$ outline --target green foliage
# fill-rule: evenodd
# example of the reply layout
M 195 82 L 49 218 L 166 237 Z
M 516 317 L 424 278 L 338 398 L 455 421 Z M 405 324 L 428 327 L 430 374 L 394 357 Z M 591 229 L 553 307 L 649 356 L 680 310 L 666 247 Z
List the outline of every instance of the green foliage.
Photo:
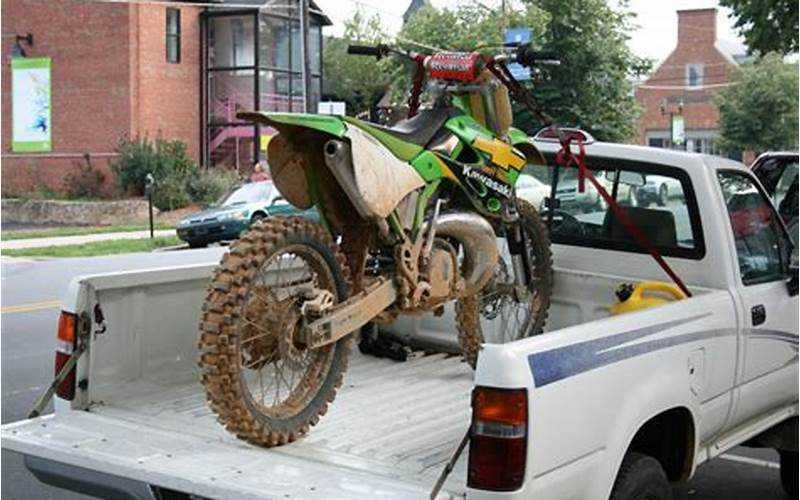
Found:
M 187 186 L 189 196 L 194 202 L 205 205 L 210 204 L 216 201 L 224 194 L 236 185 L 240 183 L 240 179 L 235 171 L 220 169 L 204 170 L 196 176 L 190 179 Z
M 101 198 L 105 193 L 104 185 L 105 181 L 105 174 L 92 165 L 90 156 L 87 152 L 84 157 L 84 162 L 75 164 L 76 169 L 66 175 L 63 182 L 63 188 L 69 199 L 88 199 Z
M 633 26 L 634 15 L 627 11 L 627 2 L 620 1 L 618 9 L 611 8 L 605 0 L 535 0 L 535 4 L 548 13 L 550 19 L 544 32 L 543 49 L 559 55 L 562 65 L 548 69 L 550 79 L 535 86 L 534 95 L 557 124 L 578 126 L 588 131 L 600 140 L 616 142 L 624 141 L 633 136 L 640 110 L 634 98 L 632 78 L 645 74 L 651 68 L 651 61 L 634 56 L 626 44 Z M 529 116 L 530 121 L 524 128 L 529 130 L 538 124 Z
M 192 201 L 190 183 L 200 175 L 198 167 L 186 152 L 186 146 L 182 141 L 157 139 L 151 142 L 147 137 L 134 140 L 122 139 L 119 143 L 117 149 L 119 157 L 111 166 L 121 189 L 128 194 L 142 196 L 144 192 L 145 180 L 148 173 L 152 174 L 155 180 L 155 187 L 153 193 L 153 204 L 161 210 L 172 210 L 184 207 Z M 195 191 L 199 193 L 204 190 L 199 187 Z
M 173 174 L 157 181 L 152 195 L 153 205 L 162 211 L 167 210 L 167 211 L 182 208 L 190 204 L 191 200 L 187 188 L 188 179 L 175 174 Z
M 119 156 L 117 160 L 112 163 L 111 167 L 122 190 L 131 195 L 143 195 L 146 175 L 151 172 L 157 184 L 168 178 L 172 177 L 174 182 L 178 179 L 186 180 L 197 173 L 197 166 L 187 154 L 185 144 L 177 140 L 172 141 L 159 139 L 152 141 L 146 137 L 133 140 L 124 138 L 118 143 L 117 150 Z
M 734 74 L 732 80 L 735 84 L 725 88 L 716 95 L 715 101 L 720 113 L 721 148 L 726 151 L 735 151 L 750 150 L 759 153 L 769 150 L 796 149 L 798 145 L 798 64 L 784 64 L 780 55 L 771 54 L 757 61 L 741 66 Z
M 731 8 L 736 19 L 735 26 L 744 37 L 750 51 L 765 54 L 772 52 L 778 52 L 784 54 L 797 52 L 800 47 L 798 43 L 798 0 L 721 0 L 720 5 Z
M 640 111 L 634 98 L 631 77 L 647 73 L 652 62 L 635 56 L 626 45 L 632 28 L 633 14 L 626 11 L 628 5 L 623 1 L 618 9 L 613 9 L 603 0 L 529 0 L 523 3 L 524 8 L 509 8 L 504 15 L 499 9 L 489 9 L 477 4 L 465 4 L 452 9 L 439 9 L 429 6 L 421 8 L 403 27 L 398 38 L 450 50 L 473 50 L 482 46 L 495 46 L 485 49 L 489 54 L 497 51 L 497 45 L 503 42 L 504 27 L 532 27 L 535 47 L 559 54 L 563 65 L 544 70 L 544 79 L 527 84 L 544 110 L 557 124 L 576 126 L 586 129 L 600 140 L 623 141 L 633 136 L 637 119 Z M 543 126 L 525 109 L 515 104 L 515 125 L 531 134 Z M 396 103 L 401 92 L 407 92 L 410 84 L 409 71 L 407 67 L 403 72 L 396 71 L 393 76 Z
M 153 238 L 110 240 L 98 241 L 82 244 L 39 247 L 3 250 L 3 255 L 10 257 L 52 257 L 56 258 L 77 257 L 83 257 L 140 252 L 149 252 L 159 248 L 179 245 L 183 243 L 175 236 Z
M 325 40 L 323 56 L 324 80 L 326 86 L 325 93 L 345 101 L 349 114 L 357 114 L 370 109 L 378 101 L 385 91 L 389 81 L 386 61 L 378 61 L 374 58 L 346 54 L 348 44 L 373 45 L 386 42 L 386 34 L 381 30 L 380 19 L 377 15 L 367 18 L 358 11 L 352 18 L 345 22 L 345 29 L 342 38 L 331 37 Z

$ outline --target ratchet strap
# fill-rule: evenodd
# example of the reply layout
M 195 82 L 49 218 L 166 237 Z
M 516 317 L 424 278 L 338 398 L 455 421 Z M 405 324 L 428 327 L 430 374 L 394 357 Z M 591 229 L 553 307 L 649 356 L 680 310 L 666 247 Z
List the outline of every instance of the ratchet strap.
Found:
M 581 137 L 568 133 L 564 134 L 559 131 L 559 138 L 561 145 L 561 149 L 556 156 L 556 161 L 559 166 L 566 168 L 573 166 L 578 167 L 578 189 L 580 193 L 584 192 L 586 178 L 592 184 L 611 209 L 615 217 L 635 240 L 639 246 L 646 250 L 687 297 L 692 297 L 691 293 L 681 279 L 664 259 L 662 255 L 645 234 L 630 218 L 627 213 L 597 180 L 585 164 L 585 148 Z M 574 138 L 579 150 L 578 155 L 573 154 L 570 145 Z

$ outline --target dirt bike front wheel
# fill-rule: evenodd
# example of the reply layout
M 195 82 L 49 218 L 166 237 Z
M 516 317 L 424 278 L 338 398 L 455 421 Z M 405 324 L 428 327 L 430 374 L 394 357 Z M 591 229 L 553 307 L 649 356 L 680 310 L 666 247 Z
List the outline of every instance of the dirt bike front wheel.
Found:
M 215 271 L 203 309 L 199 343 L 199 365 L 208 402 L 222 424 L 240 438 L 257 445 L 276 446 L 288 443 L 305 434 L 326 411 L 342 381 L 354 335 L 349 335 L 332 344 L 313 349 L 306 348 L 299 334 L 304 318 L 301 309 L 309 293 L 322 293 L 333 297 L 333 303 L 344 301 L 348 295 L 347 271 L 344 258 L 328 233 L 319 225 L 300 217 L 274 217 L 254 224 L 232 247 Z
M 506 244 L 500 250 L 500 258 L 493 280 L 479 294 L 459 299 L 455 304 L 458 339 L 465 360 L 475 369 L 479 352 L 483 343 L 505 343 L 541 333 L 546 321 L 552 293 L 552 258 L 549 235 L 545 225 L 535 208 L 529 203 L 521 199 L 517 199 L 520 221 L 524 236 L 524 247 L 528 254 L 530 284 L 522 294 L 514 286 L 514 269 Z

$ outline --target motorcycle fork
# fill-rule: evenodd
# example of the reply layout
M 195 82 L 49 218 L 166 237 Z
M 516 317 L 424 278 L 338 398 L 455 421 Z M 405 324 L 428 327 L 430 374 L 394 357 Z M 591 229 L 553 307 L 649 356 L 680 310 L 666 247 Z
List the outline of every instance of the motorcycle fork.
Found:
M 527 289 L 532 281 L 532 277 L 530 272 L 531 266 L 530 257 L 525 247 L 525 241 L 520 219 L 518 222 L 507 228 L 506 237 L 512 262 L 512 266 L 514 273 L 514 282 L 516 286 L 520 286 Z

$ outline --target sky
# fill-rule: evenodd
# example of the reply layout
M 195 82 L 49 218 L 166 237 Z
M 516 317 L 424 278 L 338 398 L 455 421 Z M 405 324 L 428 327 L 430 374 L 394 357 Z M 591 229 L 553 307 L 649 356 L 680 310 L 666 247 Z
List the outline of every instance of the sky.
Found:
M 630 0 L 629 9 L 637 15 L 636 20 L 638 28 L 632 35 L 629 45 L 635 54 L 653 59 L 658 62 L 666 58 L 675 46 L 677 37 L 677 10 L 699 8 L 718 7 L 718 38 L 724 39 L 741 44 L 742 40 L 732 27 L 733 22 L 728 16 L 730 10 L 719 7 L 717 0 Z M 334 26 L 328 29 L 328 34 L 340 34 L 342 30 L 342 23 L 360 8 L 365 14 L 379 14 L 383 25 L 388 32 L 393 33 L 400 29 L 402 22 L 402 16 L 411 0 L 315 0 L 319 6 L 334 22 Z M 472 0 L 431 0 L 436 7 L 452 7 Z M 500 0 L 480 0 L 485 6 L 500 6 Z M 615 6 L 617 0 L 610 0 Z

